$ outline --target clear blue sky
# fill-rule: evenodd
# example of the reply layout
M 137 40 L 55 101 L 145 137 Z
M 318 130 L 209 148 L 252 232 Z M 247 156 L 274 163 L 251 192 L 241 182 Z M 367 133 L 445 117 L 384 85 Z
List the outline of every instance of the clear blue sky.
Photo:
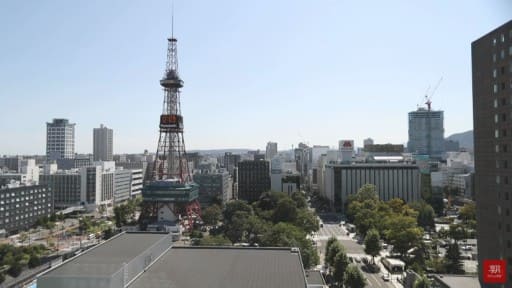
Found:
M 175 0 L 175 35 L 178 39 L 180 71 L 186 86 L 181 91 L 187 149 L 232 148 L 264 148 L 267 141 L 277 141 L 280 150 L 287 149 L 301 141 L 313 144 L 336 146 L 339 139 L 354 139 L 360 147 L 364 138 L 371 137 L 378 143 L 405 143 L 407 139 L 407 113 L 416 109 L 429 85 L 434 87 L 441 76 L 443 80 L 433 98 L 433 108 L 445 110 L 445 136 L 472 129 L 471 42 L 512 18 L 512 2 L 508 0 L 430 1 L 343 1 L 339 0 L 249 1 L 193 1 Z M 114 153 L 154 151 L 157 145 L 159 117 L 163 96 L 159 82 L 165 67 L 167 37 L 171 29 L 171 1 L 99 0 L 77 1 L 36 0 L 26 1 L 0 1 L 0 154 L 45 154 L 46 123 L 53 118 L 67 118 L 76 124 L 76 153 L 92 153 L 92 129 L 102 123 L 114 130 Z

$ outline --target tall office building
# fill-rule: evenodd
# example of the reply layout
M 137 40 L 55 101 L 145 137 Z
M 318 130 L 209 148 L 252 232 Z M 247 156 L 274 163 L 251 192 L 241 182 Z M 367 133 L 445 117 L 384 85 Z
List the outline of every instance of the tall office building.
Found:
M 74 158 L 75 130 L 75 123 L 69 123 L 68 119 L 52 119 L 54 120 L 50 123 L 47 122 L 47 137 L 46 152 L 47 160 L 67 159 Z
M 113 161 L 113 130 L 108 128 L 101 124 L 99 128 L 93 128 L 93 153 L 94 161 Z
M 245 200 L 251 202 L 258 200 L 262 193 L 269 191 L 271 187 L 269 169 L 270 169 L 268 161 L 258 160 L 244 160 L 238 164 L 238 199 Z
M 277 155 L 278 151 L 277 143 L 275 142 L 268 142 L 266 148 L 266 150 L 265 159 L 269 161 L 274 157 Z
M 511 170 L 512 166 L 512 41 L 512 20 L 478 39 L 472 43 L 473 114 L 474 128 L 475 187 L 477 209 L 478 267 L 484 267 L 483 261 L 487 259 L 500 259 L 508 261 L 507 280 L 505 287 L 512 287 L 512 175 Z M 482 274 L 486 271 L 479 270 L 482 287 L 485 287 Z
M 440 159 L 444 152 L 444 120 L 443 111 L 435 111 L 430 109 L 430 102 L 428 102 L 428 109 L 423 108 L 419 108 L 415 111 L 409 112 L 409 129 L 408 131 L 409 139 L 407 148 L 410 153 L 422 155 L 429 155 L 431 158 Z

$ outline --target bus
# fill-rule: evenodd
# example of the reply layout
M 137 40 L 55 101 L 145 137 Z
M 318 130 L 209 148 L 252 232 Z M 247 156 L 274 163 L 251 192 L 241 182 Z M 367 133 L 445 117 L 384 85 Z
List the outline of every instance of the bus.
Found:
M 396 273 L 402 273 L 404 272 L 405 264 L 403 261 L 397 259 L 389 258 L 382 258 L 381 261 L 382 263 L 389 272 L 393 274 Z

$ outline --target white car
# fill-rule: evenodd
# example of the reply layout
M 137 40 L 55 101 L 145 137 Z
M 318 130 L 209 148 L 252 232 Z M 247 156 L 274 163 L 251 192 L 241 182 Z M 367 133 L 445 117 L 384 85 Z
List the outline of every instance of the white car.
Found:
M 390 281 L 390 275 L 388 274 L 383 274 L 382 277 L 383 280 L 386 281 Z

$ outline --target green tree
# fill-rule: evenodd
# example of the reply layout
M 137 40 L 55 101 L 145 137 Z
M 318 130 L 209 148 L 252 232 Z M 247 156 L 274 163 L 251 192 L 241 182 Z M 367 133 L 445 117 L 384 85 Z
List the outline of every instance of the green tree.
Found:
M 250 215 L 248 212 L 239 210 L 235 212 L 230 218 L 229 222 L 225 224 L 225 235 L 232 243 L 236 243 L 242 241 L 246 235 L 248 219 Z
M 435 226 L 434 220 L 435 216 L 434 208 L 424 201 L 421 201 L 413 204 L 413 207 L 418 213 L 417 221 L 419 226 L 427 230 L 433 229 Z
M 255 202 L 255 205 L 259 208 L 263 210 L 273 210 L 276 208 L 279 201 L 285 198 L 289 198 L 286 194 L 282 192 L 278 192 L 270 191 L 271 192 L 266 192 L 262 194 L 259 200 L 260 201 Z
M 456 241 L 454 242 L 448 246 L 445 257 L 445 268 L 447 273 L 456 274 L 464 274 L 463 265 L 463 264 L 460 258 L 460 254 L 459 247 Z
M 437 215 L 439 216 L 443 215 L 444 209 L 444 202 L 443 197 L 435 196 L 437 197 L 432 197 L 428 202 L 432 207 Z
M 231 222 L 232 218 L 235 213 L 240 211 L 248 213 L 249 215 L 253 213 L 253 209 L 252 208 L 246 201 L 240 200 L 235 200 L 227 203 L 223 212 L 223 218 L 225 223 L 227 223 Z
M 121 227 L 125 224 L 125 218 L 124 211 L 120 206 L 116 206 L 115 208 L 114 206 L 114 218 L 116 227 L 120 228 Z
M 27 262 L 28 268 L 33 268 L 38 266 L 42 264 L 41 263 L 40 257 L 34 254 L 32 254 L 29 259 L 28 264 Z
M 335 282 L 340 283 L 338 284 L 344 283 L 344 278 L 345 272 L 349 264 L 349 261 L 344 248 L 340 245 L 342 248 L 336 255 L 334 258 L 333 273 L 333 277 L 335 281 Z
M 305 197 L 303 193 L 299 191 L 298 191 L 291 194 L 291 198 L 295 203 L 297 208 L 300 209 L 307 208 L 307 202 Z
M 379 200 L 378 195 L 376 191 L 376 186 L 372 184 L 365 184 L 360 188 L 356 194 L 349 196 L 349 201 L 354 201 L 363 202 L 366 200 L 378 201 Z
M 295 225 L 303 230 L 308 234 L 319 230 L 319 222 L 317 216 L 312 212 L 306 209 L 300 209 L 299 211 L 298 209 L 297 219 L 296 217 Z
M 456 241 L 463 240 L 461 239 L 467 238 L 466 235 L 466 230 L 464 226 L 460 224 L 451 224 L 449 227 L 449 231 L 448 233 L 450 237 L 451 238 Z
M 269 225 L 264 221 L 255 215 L 250 215 L 247 219 L 245 229 L 246 229 L 246 233 L 247 239 L 250 244 L 260 243 L 261 241 L 261 237 L 267 232 Z
M 305 269 L 311 267 L 317 264 L 319 260 L 317 252 L 310 240 L 306 238 L 306 233 L 299 228 L 289 223 L 280 222 L 280 223 L 273 225 L 263 236 L 261 240 L 262 246 L 277 247 L 298 247 L 300 250 L 302 261 Z
M 374 257 L 380 254 L 380 252 L 382 248 L 380 242 L 380 237 L 379 232 L 375 229 L 370 229 L 366 235 L 364 242 L 365 247 L 364 249 L 365 253 L 372 256 L 372 263 L 375 263 Z
M 327 265 L 332 266 L 329 262 L 328 264 L 327 258 L 329 254 L 329 252 L 331 248 L 331 246 L 338 242 L 338 240 L 335 236 L 331 236 L 327 241 L 326 243 L 325 250 L 324 254 L 325 256 L 324 260 Z M 333 258 L 335 257 L 331 257 L 331 261 Z
M 476 220 L 476 207 L 475 203 L 467 203 L 469 204 L 465 204 L 460 210 L 459 213 L 459 217 L 465 222 L 472 220 Z
M 416 281 L 414 283 L 413 287 L 416 288 L 430 288 L 431 286 L 431 284 L 427 277 L 424 275 L 423 275 L 416 279 Z
M 216 205 L 213 205 L 203 210 L 202 215 L 202 219 L 206 225 L 215 225 L 219 222 L 222 215 L 222 212 L 220 207 Z
M 20 275 L 23 269 L 21 264 L 20 261 L 15 261 L 14 263 L 10 264 L 10 266 L 8 270 L 7 271 L 8 274 L 13 277 L 16 277 Z
M 276 209 L 275 207 L 272 217 L 274 223 L 283 222 L 293 223 L 295 222 L 297 218 L 297 214 L 298 214 L 296 205 L 294 201 L 287 197 L 282 199 L 277 203 Z
M 417 246 L 423 235 L 423 231 L 421 228 L 417 227 L 417 223 L 415 218 L 408 216 L 403 216 L 395 216 L 388 219 L 386 234 L 388 240 L 393 246 L 393 250 L 399 253 L 403 256 L 405 256 L 408 250 L 416 246 Z
M 344 285 L 349 288 L 364 288 L 366 285 L 366 280 L 365 278 L 359 269 L 356 265 L 349 265 L 346 269 L 344 276 Z
M 379 224 L 382 219 L 380 218 L 378 213 L 374 205 L 367 208 L 363 208 L 355 215 L 355 219 L 354 223 L 359 234 L 365 237 L 369 229 L 376 228 Z
M 339 252 L 343 251 L 343 247 L 340 242 L 336 240 L 336 241 L 331 244 L 330 246 L 326 247 L 325 262 L 329 267 L 334 267 L 335 265 L 335 258 Z

